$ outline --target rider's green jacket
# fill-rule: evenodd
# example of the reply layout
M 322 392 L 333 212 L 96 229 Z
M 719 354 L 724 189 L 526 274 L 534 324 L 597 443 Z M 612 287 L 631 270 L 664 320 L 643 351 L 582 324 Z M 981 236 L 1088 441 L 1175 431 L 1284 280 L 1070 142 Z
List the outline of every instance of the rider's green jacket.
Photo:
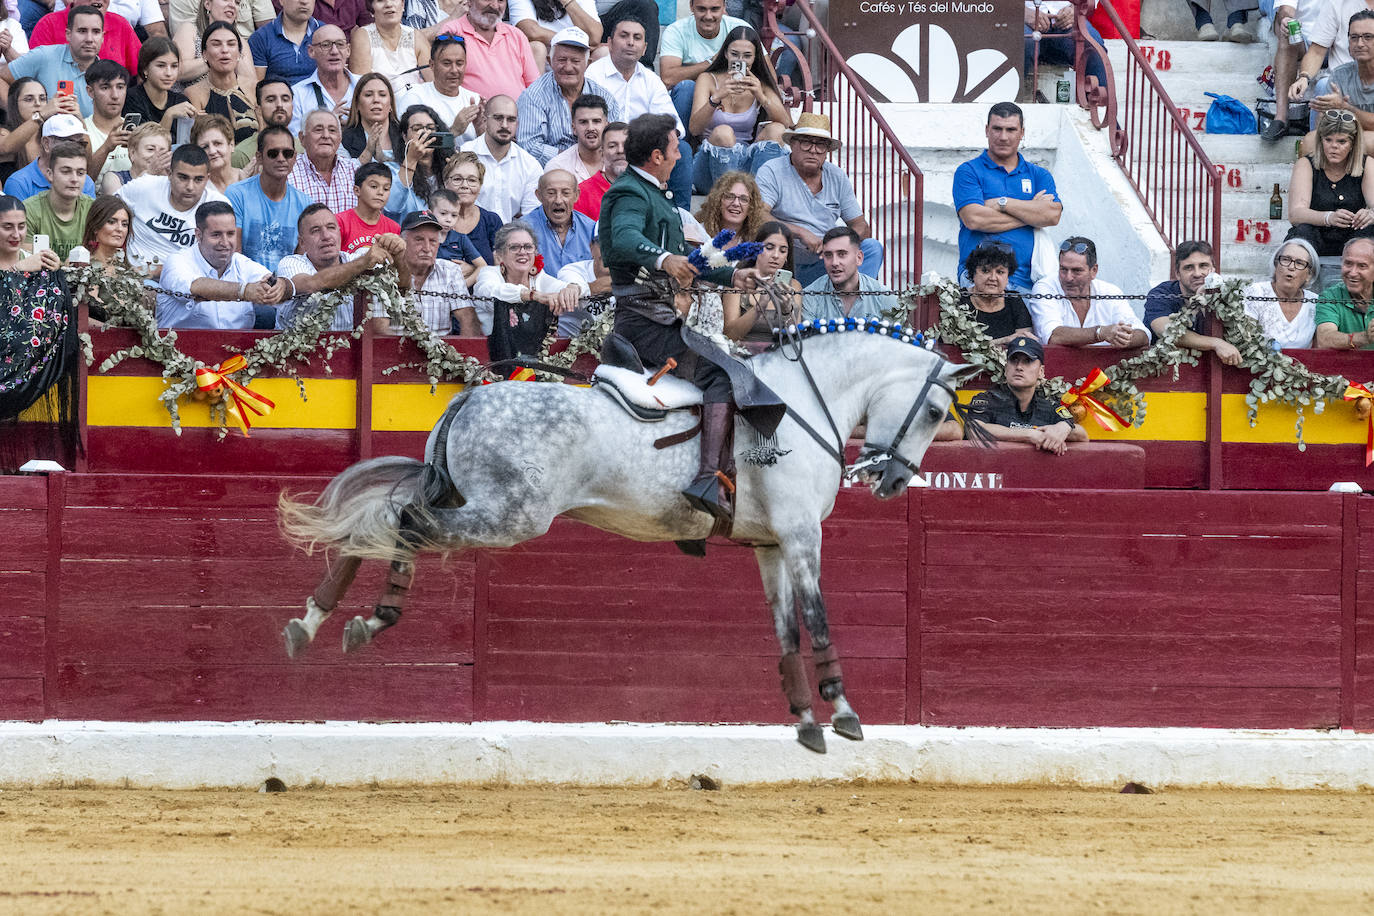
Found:
M 684 238 L 681 218 L 668 193 L 644 172 L 630 166 L 612 185 L 602 199 L 598 235 L 603 261 L 609 272 L 613 286 L 628 287 L 649 278 L 663 279 L 667 275 L 656 267 L 659 259 L 664 253 L 686 256 L 690 249 Z M 699 279 L 724 286 L 730 286 L 734 268 L 724 267 L 701 274 Z

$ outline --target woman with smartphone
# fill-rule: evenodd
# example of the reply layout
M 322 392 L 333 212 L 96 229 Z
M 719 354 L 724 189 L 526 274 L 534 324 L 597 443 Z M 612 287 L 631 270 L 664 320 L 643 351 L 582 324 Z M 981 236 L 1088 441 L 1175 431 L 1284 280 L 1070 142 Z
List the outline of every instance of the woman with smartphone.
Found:
M 784 103 L 757 33 L 751 27 L 739 26 L 729 32 L 720 50 L 706 71 L 696 79 L 692 113 L 687 129 L 691 137 L 704 139 L 694 159 L 694 183 L 698 193 L 706 193 L 721 174 L 735 169 L 754 172 L 767 161 L 785 154 L 781 142 L 783 131 L 793 126 L 790 115 Z
M 36 79 L 24 77 L 15 81 L 9 88 L 7 114 L 4 127 L 0 129 L 0 182 L 14 172 L 38 158 L 41 152 L 40 137 L 42 122 L 59 110 L 56 103 L 50 103 L 44 85 Z M 73 103 L 72 112 L 76 111 Z
M 774 328 L 794 323 L 802 318 L 801 300 L 802 287 L 793 277 L 793 253 L 794 241 L 790 231 L 782 222 L 770 221 L 763 224 L 753 239 L 764 246 L 751 266 L 758 270 L 760 285 L 771 289 L 745 293 L 725 293 L 722 297 L 725 336 L 735 340 L 758 342 L 772 342 Z
M 429 195 L 438 188 L 443 169 L 453 151 L 453 134 L 439 130 L 440 118 L 432 108 L 424 105 L 411 105 L 401 117 L 400 124 L 404 147 L 404 153 L 398 166 L 386 212 L 392 218 L 417 210 L 425 209 Z
M 157 35 L 143 44 L 138 56 L 138 72 L 139 84 L 128 90 L 124 108 L 124 114 L 139 113 L 145 122 L 159 123 L 176 137 L 176 124 L 179 119 L 186 119 L 186 125 L 201 112 L 184 95 L 174 90 L 180 71 L 180 54 L 169 38 Z

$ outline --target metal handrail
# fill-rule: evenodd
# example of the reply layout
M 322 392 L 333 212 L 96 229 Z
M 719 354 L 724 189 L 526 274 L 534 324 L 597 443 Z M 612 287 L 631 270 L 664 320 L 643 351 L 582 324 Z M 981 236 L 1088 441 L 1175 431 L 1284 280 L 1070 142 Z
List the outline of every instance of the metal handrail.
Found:
M 1108 65 L 1106 86 L 1084 79 L 1078 79 L 1078 103 L 1090 112 L 1093 125 L 1098 129 L 1109 128 L 1111 152 L 1170 250 L 1185 240 L 1205 239 L 1211 243 L 1219 269 L 1221 252 L 1221 177 L 1109 0 L 1096 0 L 1121 37 L 1127 53 L 1122 92 L 1118 91 L 1116 75 Z M 1107 51 L 1087 33 L 1087 15 L 1093 0 L 1074 0 L 1076 33 L 1075 72 L 1082 74 L 1089 44 L 1107 61 Z
M 764 0 L 763 38 L 769 43 L 775 37 L 792 50 L 800 64 L 802 83 L 790 104 L 829 116 L 833 131 L 845 143 L 832 157 L 851 180 L 873 237 L 884 244 L 885 253 L 882 277 L 892 289 L 916 284 L 922 268 L 924 175 L 835 44 L 807 0 L 795 1 L 809 31 L 808 40 L 817 44 L 810 57 L 794 40 L 794 34 L 782 28 L 778 20 L 788 0 Z

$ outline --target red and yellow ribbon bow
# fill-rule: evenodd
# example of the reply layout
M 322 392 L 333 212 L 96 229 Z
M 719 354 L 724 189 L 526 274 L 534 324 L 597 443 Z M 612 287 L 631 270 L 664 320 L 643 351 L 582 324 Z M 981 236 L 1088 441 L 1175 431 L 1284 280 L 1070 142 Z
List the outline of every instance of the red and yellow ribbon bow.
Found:
M 1374 412 L 1371 413 L 1369 401 L 1363 405 L 1359 404 L 1360 399 L 1368 399 L 1374 402 L 1374 393 L 1367 385 L 1357 384 L 1350 384 L 1344 393 L 1343 399 L 1349 401 L 1356 401 L 1356 407 L 1357 417 L 1363 417 L 1366 422 L 1367 430 L 1365 450 L 1365 466 L 1367 467 L 1374 463 Z
M 196 380 L 199 390 L 212 397 L 223 387 L 228 398 L 227 413 L 237 421 L 245 437 L 249 436 L 250 421 L 246 410 L 263 417 L 270 414 L 275 406 L 273 402 L 230 378 L 231 374 L 245 369 L 248 365 L 245 357 L 240 354 L 232 357 L 212 368 L 197 368 Z
M 1076 402 L 1104 429 L 1110 431 L 1120 431 L 1126 428 L 1129 424 L 1106 405 L 1090 395 L 1111 381 L 1100 368 L 1094 368 L 1083 381 L 1069 389 L 1061 398 L 1061 403 L 1068 408 Z

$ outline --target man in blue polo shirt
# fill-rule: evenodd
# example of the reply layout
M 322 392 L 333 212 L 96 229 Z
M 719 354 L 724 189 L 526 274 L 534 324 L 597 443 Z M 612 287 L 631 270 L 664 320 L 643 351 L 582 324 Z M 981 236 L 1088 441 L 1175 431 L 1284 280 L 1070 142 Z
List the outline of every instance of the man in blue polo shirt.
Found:
M 98 57 L 104 36 L 104 13 L 92 6 L 77 5 L 68 14 L 65 44 L 38 47 L 8 63 L 0 62 L 0 79 L 7 87 L 21 78 L 33 78 L 42 83 L 50 99 L 58 98 L 61 81 L 69 81 L 82 118 L 91 117 L 93 109 L 84 74 Z
M 1030 270 L 1034 246 L 1034 229 L 1058 225 L 1063 209 L 1050 171 L 1026 161 L 1019 153 L 1019 146 L 1024 136 L 1024 117 L 1021 109 L 1012 102 L 1000 102 L 991 107 L 985 131 L 989 147 L 979 156 L 960 165 L 954 176 L 953 200 L 961 225 L 959 236 L 959 268 L 962 275 L 965 260 L 976 247 L 988 239 L 1006 241 L 1012 248 L 1019 266 L 1008 285 L 1020 292 L 1029 291 L 1032 281 Z
M 292 86 L 309 77 L 316 71 L 316 63 L 309 53 L 314 32 L 322 24 L 313 17 L 316 0 L 282 0 L 280 15 L 254 32 L 249 39 L 249 47 L 258 80 L 279 79 Z

